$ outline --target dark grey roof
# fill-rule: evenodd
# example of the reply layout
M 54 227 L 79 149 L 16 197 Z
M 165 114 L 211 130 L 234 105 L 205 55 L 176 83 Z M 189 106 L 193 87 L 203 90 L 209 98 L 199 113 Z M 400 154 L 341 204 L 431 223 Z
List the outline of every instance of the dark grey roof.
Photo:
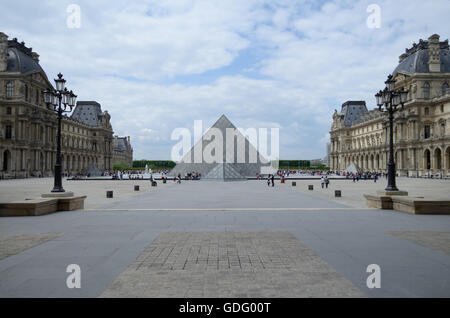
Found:
M 76 106 L 71 116 L 71 118 L 89 125 L 92 126 L 98 126 L 98 123 L 101 118 L 102 114 L 101 106 L 98 102 L 92 101 L 78 101 Z
M 401 61 L 394 71 L 394 75 L 399 72 L 410 74 L 415 73 L 429 73 L 429 56 L 428 41 L 420 40 L 419 44 L 413 44 L 413 47 L 409 49 L 406 49 L 406 52 L 400 56 L 400 61 Z M 450 53 L 448 41 L 440 42 L 440 50 L 441 72 L 450 72 Z
M 342 107 L 341 114 L 344 118 L 344 124 L 347 128 L 348 127 L 358 122 L 363 114 L 368 112 L 365 101 L 348 101 L 341 105 L 343 106 Z
M 32 54 L 32 50 L 23 46 L 25 45 L 18 42 L 14 40 L 12 41 L 8 41 L 7 71 L 14 72 L 19 72 L 23 74 L 37 71 L 45 73 L 37 61 L 33 59 Z
M 114 140 L 114 151 L 119 152 L 124 152 L 127 150 L 128 146 L 127 138 L 125 137 L 119 137 Z

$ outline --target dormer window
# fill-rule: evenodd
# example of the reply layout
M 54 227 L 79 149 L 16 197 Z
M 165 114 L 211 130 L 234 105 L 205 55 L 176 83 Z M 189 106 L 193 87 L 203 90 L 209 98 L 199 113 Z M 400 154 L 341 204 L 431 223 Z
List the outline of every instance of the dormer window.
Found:
M 427 82 L 426 81 L 423 85 L 422 89 L 423 91 L 423 98 L 428 99 L 430 98 L 430 84 Z

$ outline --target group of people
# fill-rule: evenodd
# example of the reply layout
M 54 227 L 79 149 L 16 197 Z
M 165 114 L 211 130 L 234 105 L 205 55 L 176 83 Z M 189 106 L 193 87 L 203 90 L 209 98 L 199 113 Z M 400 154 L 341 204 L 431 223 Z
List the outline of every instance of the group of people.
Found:
M 369 172 L 365 172 L 363 173 L 347 173 L 346 176 L 347 179 L 351 179 L 354 181 L 352 182 L 357 182 L 360 180 L 374 180 L 375 184 L 376 183 L 379 177 L 384 177 L 384 175 L 387 179 L 387 174 L 383 173 Z
M 321 179 L 321 187 L 323 188 L 325 188 L 323 187 L 328 188 L 328 186 L 330 182 L 328 178 L 328 176 L 322 176 Z
M 189 173 L 185 173 L 184 178 L 186 180 L 199 180 L 201 178 L 201 174 L 197 172 L 191 172 Z

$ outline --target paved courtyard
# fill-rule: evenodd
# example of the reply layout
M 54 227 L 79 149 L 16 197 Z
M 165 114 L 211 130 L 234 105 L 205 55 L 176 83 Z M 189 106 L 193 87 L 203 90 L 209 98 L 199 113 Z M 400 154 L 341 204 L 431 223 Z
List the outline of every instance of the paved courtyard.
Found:
M 63 212 L 37 217 L 0 218 L 0 297 L 290 297 L 450 297 L 450 257 L 449 250 L 450 216 L 412 215 L 394 211 L 385 211 L 365 208 L 361 197 L 364 191 L 374 192 L 385 184 L 381 179 L 376 186 L 370 180 L 355 187 L 351 181 L 335 181 L 331 185 L 340 187 L 344 198 L 338 199 L 318 187 L 320 183 L 313 181 L 317 188 L 312 193 L 305 189 L 308 181 L 297 182 L 297 187 L 277 184 L 269 188 L 264 181 L 228 182 L 193 181 L 180 184 L 170 183 L 153 188 L 146 181 L 118 181 L 64 182 L 64 187 L 77 193 L 84 191 L 89 198 L 84 211 Z M 0 197 L 2 201 L 20 199 L 47 191 L 50 179 L 0 181 Z M 435 195 L 450 193 L 450 182 L 438 180 L 399 179 L 399 185 L 406 190 L 424 188 Z M 69 289 L 66 285 L 68 264 L 78 264 L 81 269 L 81 289 Z M 365 283 L 369 274 L 366 270 L 371 263 L 381 267 L 381 289 L 369 289 Z M 114 202 L 105 198 L 105 189 L 114 190 Z M 134 192 L 133 185 L 140 182 L 142 191 Z

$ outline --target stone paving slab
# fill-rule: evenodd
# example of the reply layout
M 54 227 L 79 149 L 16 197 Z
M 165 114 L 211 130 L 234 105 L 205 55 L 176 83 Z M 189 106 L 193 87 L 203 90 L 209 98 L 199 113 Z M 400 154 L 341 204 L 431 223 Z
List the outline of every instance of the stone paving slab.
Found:
M 61 236 L 65 233 L 38 233 L 36 234 L 8 235 L 0 235 L 0 260 L 4 259 L 12 255 L 18 254 L 26 250 L 49 241 Z
M 328 264 L 288 232 L 187 232 L 183 233 L 165 232 L 159 235 L 137 258 L 105 291 L 100 297 L 364 297 L 363 293 L 337 272 Z
M 321 189 L 320 179 L 316 180 L 296 180 L 296 187 L 291 186 L 292 181 L 288 180 L 283 184 L 280 183 L 281 186 L 312 196 L 319 199 L 331 200 L 337 203 L 359 208 L 367 208 L 364 194 L 374 194 L 385 189 L 388 181 L 384 178 L 379 178 L 376 183 L 372 180 L 361 180 L 353 183 L 352 179 L 331 180 L 328 188 Z M 450 193 L 450 180 L 440 179 L 425 179 L 400 177 L 396 179 L 397 186 L 400 190 L 407 191 L 410 197 L 423 197 L 432 200 L 448 200 L 448 193 Z M 342 190 L 342 197 L 335 198 L 335 190 Z M 308 185 L 314 185 L 314 191 L 308 190 Z
M 169 181 L 165 184 L 160 180 L 156 180 L 158 184 L 157 187 L 151 187 L 150 180 L 92 180 L 88 181 L 84 180 L 68 181 L 64 177 L 63 182 L 63 186 L 66 191 L 71 191 L 77 196 L 82 196 L 86 195 L 87 197 L 84 203 L 84 210 L 113 204 L 144 194 L 149 194 L 174 185 L 174 183 Z M 32 198 L 40 198 L 42 194 L 47 193 L 53 188 L 54 178 L 32 178 L 26 179 L 0 180 L 0 202 L 5 203 Z M 113 198 L 106 198 L 106 191 L 111 190 L 114 192 Z M 134 185 L 139 185 L 140 191 L 134 191 Z
M 450 232 L 426 231 L 390 231 L 389 234 L 402 238 L 420 245 L 435 250 L 439 251 L 448 255 L 450 255 Z

